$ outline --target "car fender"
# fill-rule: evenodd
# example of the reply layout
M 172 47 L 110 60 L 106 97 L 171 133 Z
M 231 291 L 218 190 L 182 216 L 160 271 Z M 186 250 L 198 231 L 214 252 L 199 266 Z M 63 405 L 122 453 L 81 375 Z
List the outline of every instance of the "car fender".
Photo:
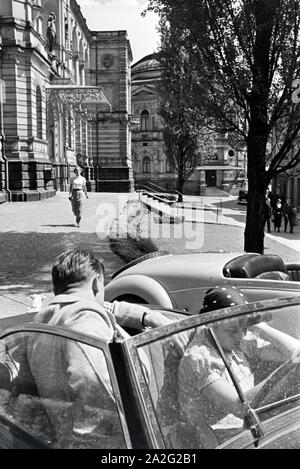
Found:
M 149 304 L 157 305 L 168 308 L 172 308 L 173 306 L 172 302 L 167 292 L 159 282 L 147 276 L 141 275 L 130 275 L 125 277 L 117 278 L 110 282 L 105 288 L 105 301 L 113 301 L 125 295 L 134 295 L 139 297 Z

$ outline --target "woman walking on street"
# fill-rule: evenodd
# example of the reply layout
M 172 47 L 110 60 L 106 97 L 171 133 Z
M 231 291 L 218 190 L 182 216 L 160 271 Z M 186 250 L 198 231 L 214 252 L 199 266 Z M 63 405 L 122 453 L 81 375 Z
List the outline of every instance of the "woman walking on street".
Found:
M 86 198 L 88 198 L 86 184 L 86 179 L 81 174 L 82 170 L 78 166 L 74 170 L 75 176 L 71 180 L 70 184 L 69 197 L 71 201 L 72 205 L 72 210 L 76 218 L 76 223 L 78 227 L 80 226 L 81 216 L 82 218 L 83 195 L 85 194 Z

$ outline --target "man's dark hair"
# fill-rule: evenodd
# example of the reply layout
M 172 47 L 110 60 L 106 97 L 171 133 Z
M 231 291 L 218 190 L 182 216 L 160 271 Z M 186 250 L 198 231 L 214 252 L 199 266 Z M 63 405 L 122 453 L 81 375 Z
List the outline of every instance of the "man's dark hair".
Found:
M 54 294 L 58 294 L 64 292 L 68 287 L 75 286 L 84 282 L 96 274 L 100 274 L 104 275 L 104 267 L 103 260 L 87 249 L 77 248 L 65 251 L 58 256 L 52 268 L 52 278 L 54 290 Z

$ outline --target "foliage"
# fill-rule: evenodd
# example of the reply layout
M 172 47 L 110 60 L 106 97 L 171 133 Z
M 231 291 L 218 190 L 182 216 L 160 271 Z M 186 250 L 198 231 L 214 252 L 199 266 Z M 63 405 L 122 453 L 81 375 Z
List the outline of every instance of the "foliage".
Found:
M 151 238 L 146 237 L 142 229 L 142 224 L 145 217 L 148 217 L 148 211 L 142 202 L 134 200 L 129 200 L 112 223 L 110 228 L 109 237 L 110 246 L 113 252 L 126 262 L 129 262 L 147 253 L 150 253 L 157 250 L 156 245 Z
M 162 68 L 162 74 L 161 81 L 158 87 L 160 98 L 160 106 L 159 113 L 164 122 L 164 129 L 163 133 L 167 151 L 167 155 L 172 167 L 176 169 L 178 176 L 177 188 L 181 193 L 183 190 L 183 185 L 193 173 L 199 160 L 199 128 L 196 117 L 193 99 L 195 84 L 193 77 L 190 72 L 189 61 L 189 57 L 181 46 L 180 41 L 180 37 L 174 37 L 171 30 L 161 23 L 160 28 L 162 40 L 162 48 L 158 57 Z M 179 47 L 174 47 L 175 42 Z
M 294 87 L 299 85 L 300 54 L 299 42 L 300 8 L 299 1 L 293 0 L 150 0 L 148 9 L 157 12 L 164 27 L 162 31 L 162 49 L 164 49 L 164 37 L 167 31 L 176 52 L 180 49 L 189 67 L 189 75 L 194 83 L 188 83 L 186 94 L 193 89 L 193 115 L 197 114 L 197 122 L 207 129 L 228 135 L 232 142 L 236 142 L 237 147 L 247 147 L 248 165 L 249 192 L 245 238 L 245 249 L 263 252 L 263 212 L 267 185 L 277 175 L 296 166 L 300 160 L 300 146 L 298 142 L 300 130 L 300 120 L 298 90 Z

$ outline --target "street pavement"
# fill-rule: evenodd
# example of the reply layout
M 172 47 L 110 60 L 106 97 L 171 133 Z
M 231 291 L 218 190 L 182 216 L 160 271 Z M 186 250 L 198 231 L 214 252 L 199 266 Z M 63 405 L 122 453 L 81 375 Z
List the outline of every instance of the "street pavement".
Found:
M 208 197 L 202 196 L 184 196 L 184 202 L 171 207 L 164 207 L 165 204 L 159 203 L 155 201 L 149 201 L 155 210 L 160 210 L 168 216 L 184 216 L 185 222 L 210 224 L 234 227 L 238 227 L 244 230 L 245 227 L 247 204 L 238 204 L 236 196 L 227 195 L 222 191 L 216 191 L 216 194 L 222 194 Z M 274 244 L 279 243 L 282 247 L 277 246 L 276 251 L 285 251 L 284 247 L 296 251 L 295 255 L 296 257 L 295 261 L 300 261 L 300 214 L 298 214 L 298 224 L 294 229 L 294 233 L 289 233 L 289 227 L 286 234 L 283 229 L 284 224 L 282 220 L 282 228 L 280 232 L 275 232 L 271 222 L 271 233 L 265 233 L 265 245 L 267 249 Z
M 106 267 L 105 283 L 109 281 L 112 273 L 125 263 L 112 251 L 107 235 L 111 223 L 125 204 L 128 199 L 138 199 L 138 194 L 89 193 L 89 199 L 85 200 L 84 213 L 81 228 L 76 227 L 67 193 L 59 193 L 54 197 L 40 202 L 8 203 L 0 205 L 0 317 L 24 313 L 32 304 L 31 294 L 36 293 L 45 295 L 45 302 L 52 297 L 51 278 L 51 266 L 56 256 L 65 249 L 77 246 L 90 248 L 103 257 Z M 171 225 L 157 223 L 156 227 L 163 231 L 157 234 L 148 230 L 149 237 L 158 236 L 154 240 L 159 248 L 174 252 L 201 251 L 243 251 L 243 236 L 246 206 L 237 205 L 236 198 L 230 197 L 203 197 L 185 196 L 185 203 L 190 205 L 190 214 L 193 215 L 195 211 L 191 207 L 196 205 L 201 211 L 204 223 L 188 223 Z M 298 224 L 294 234 L 286 233 L 266 234 L 265 253 L 276 253 L 282 256 L 285 261 L 300 261 L 300 227 Z
M 67 193 L 57 193 L 55 197 L 42 201 L 21 203 L 23 202 L 0 204 L 0 317 L 24 313 L 32 304 L 31 294 L 36 293 L 45 295 L 45 301 L 52 297 L 51 278 L 51 267 L 56 256 L 66 249 L 77 246 L 90 248 L 103 257 L 106 266 L 105 281 L 109 280 L 112 272 L 125 264 L 117 255 L 113 253 L 107 236 L 109 225 L 128 198 L 136 198 L 135 194 L 89 193 L 89 198 L 84 201 L 84 206 L 82 223 L 80 228 L 76 227 Z

